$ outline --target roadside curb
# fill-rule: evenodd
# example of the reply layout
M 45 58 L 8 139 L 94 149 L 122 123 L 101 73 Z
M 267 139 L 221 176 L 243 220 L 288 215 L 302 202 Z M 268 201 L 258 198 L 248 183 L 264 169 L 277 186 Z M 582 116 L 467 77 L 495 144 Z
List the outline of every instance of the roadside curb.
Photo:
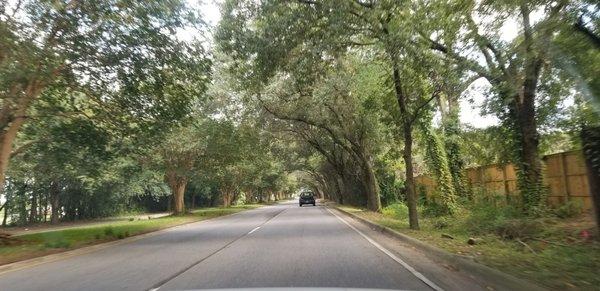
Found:
M 336 206 L 326 206 L 336 210 L 380 232 L 394 237 L 415 247 L 429 255 L 443 260 L 457 268 L 484 280 L 488 285 L 496 290 L 512 290 L 541 291 L 546 289 L 533 283 L 513 276 L 476 262 L 466 257 L 453 254 L 437 247 L 430 245 L 419 240 L 384 226 L 379 225 L 357 215 L 344 210 Z
M 72 257 L 90 253 L 114 246 L 132 242 L 157 235 L 182 227 L 195 223 L 204 223 L 229 217 L 248 211 L 265 207 L 263 206 L 251 209 L 248 209 L 234 213 L 225 215 L 203 220 L 193 221 L 169 227 L 135 235 L 125 238 L 107 242 L 90 245 L 66 251 L 28 259 L 3 265 L 0 265 L 0 276 L 10 272 L 32 267 L 46 263 L 62 260 Z

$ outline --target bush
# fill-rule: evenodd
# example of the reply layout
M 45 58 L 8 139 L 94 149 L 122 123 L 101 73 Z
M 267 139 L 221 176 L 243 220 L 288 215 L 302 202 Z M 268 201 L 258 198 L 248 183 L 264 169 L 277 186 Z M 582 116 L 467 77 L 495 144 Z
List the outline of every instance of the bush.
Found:
M 237 196 L 239 197 L 231 204 L 238 206 L 238 205 L 242 205 L 246 204 L 246 195 L 245 193 L 241 193 Z
M 104 228 L 104 234 L 107 236 L 114 236 L 114 229 L 110 226 L 108 226 Z
M 386 216 L 391 218 L 400 219 L 407 219 L 408 217 L 408 212 L 409 214 L 408 207 L 403 203 L 394 203 L 382 209 L 382 213 Z
M 504 199 L 504 197 L 495 198 L 491 197 L 488 199 L 484 199 L 467 203 L 467 208 L 471 210 L 465 223 L 469 232 L 477 234 L 495 232 L 497 232 L 498 228 L 503 226 L 506 220 L 521 218 L 521 213 L 517 207 L 509 205 L 498 203 L 494 200 Z
M 534 237 L 540 233 L 542 229 L 542 222 L 537 220 L 529 219 L 507 219 L 509 220 L 499 221 L 495 228 L 497 235 L 505 239 L 527 238 Z
M 553 214 L 560 218 L 567 218 L 574 217 L 580 215 L 583 211 L 583 203 L 579 200 L 570 200 L 564 204 L 552 210 Z
M 435 219 L 432 223 L 433 227 L 437 229 L 444 229 L 449 227 L 450 226 L 450 222 L 449 218 L 445 217 L 441 217 L 437 219 Z
M 447 207 L 435 202 L 436 201 L 428 201 L 428 202 L 424 204 L 422 214 L 427 217 L 438 217 L 447 215 L 451 214 L 452 211 Z

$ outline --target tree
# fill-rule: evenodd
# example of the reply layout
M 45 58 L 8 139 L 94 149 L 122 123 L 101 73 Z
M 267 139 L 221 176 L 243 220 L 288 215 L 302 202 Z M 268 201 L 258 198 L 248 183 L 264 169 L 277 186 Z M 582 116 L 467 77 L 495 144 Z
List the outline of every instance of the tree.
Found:
M 173 211 L 176 214 L 181 214 L 185 212 L 184 195 L 186 187 L 191 178 L 195 175 L 201 165 L 202 158 L 206 156 L 211 132 L 210 122 L 198 120 L 190 125 L 180 127 L 175 129 L 166 136 L 164 141 L 159 145 L 157 149 L 159 164 L 164 168 L 165 180 L 171 189 L 174 204 Z
M 408 72 L 417 66 L 403 66 L 405 61 L 411 60 L 413 55 L 423 51 L 420 47 L 413 47 L 407 32 L 408 26 L 399 15 L 407 15 L 401 11 L 408 8 L 392 3 L 365 3 L 357 1 L 327 1 L 267 2 L 259 6 L 243 1 L 229 1 L 224 4 L 224 16 L 217 35 L 222 50 L 240 60 L 237 68 L 244 74 L 251 74 L 255 85 L 265 83 L 278 72 L 296 72 L 300 83 L 309 83 L 319 77 L 317 63 L 328 63 L 330 55 L 335 57 L 348 52 L 348 48 L 356 46 L 372 45 L 389 64 L 389 77 L 392 81 L 399 113 L 396 115 L 402 123 L 405 165 L 407 169 L 406 188 L 410 214 L 411 227 L 418 228 L 412 164 L 413 123 L 420 117 L 421 109 L 425 107 L 433 97 L 425 91 L 419 91 L 419 85 L 415 82 L 415 92 L 405 91 L 401 73 Z M 260 31 L 246 29 L 254 23 L 259 23 Z M 413 76 L 409 82 L 428 76 L 419 72 L 419 77 Z
M 57 87 L 68 94 L 57 95 L 64 99 L 77 95 L 110 112 L 109 116 L 115 121 L 125 117 L 119 127 L 127 127 L 127 121 L 156 117 L 160 117 L 167 123 L 165 112 L 179 114 L 168 118 L 176 121 L 186 109 L 184 96 L 161 94 L 164 88 L 180 84 L 182 74 L 176 73 L 191 68 L 206 68 L 207 61 L 197 56 L 204 56 L 202 48 L 177 40 L 173 35 L 178 29 L 198 23 L 198 19 L 187 8 L 183 1 L 155 1 L 124 4 L 118 1 L 100 2 L 30 0 L 0 3 L 0 97 L 2 101 L 0 109 L 0 183 L 3 183 L 15 139 L 26 121 L 33 118 L 31 108 L 45 94 Z M 161 111 L 165 103 L 178 103 L 179 111 Z M 196 70 L 194 75 L 185 75 L 194 78 L 207 75 Z M 86 115 L 86 111 L 76 110 L 77 114 Z
M 381 207 L 379 192 L 379 186 L 375 175 L 373 153 L 377 139 L 376 118 L 363 105 L 362 96 L 353 94 L 352 81 L 355 68 L 351 62 L 345 64 L 342 60 L 331 72 L 322 72 L 323 77 L 314 81 L 312 85 L 290 90 L 302 82 L 294 78 L 275 80 L 259 100 L 266 111 L 277 118 L 288 122 L 287 129 L 315 148 L 319 152 L 327 157 L 329 162 L 333 165 L 338 165 L 338 171 L 343 180 L 346 170 L 344 166 L 339 165 L 339 158 L 335 157 L 331 150 L 336 149 L 354 165 L 366 199 L 367 208 L 374 211 L 379 211 Z
M 570 10 L 567 1 L 550 2 L 509 1 L 476 3 L 467 1 L 448 5 L 444 3 L 435 1 L 421 7 L 416 14 L 423 19 L 430 19 L 419 25 L 419 35 L 430 42 L 430 47 L 448 58 L 467 68 L 477 76 L 484 78 L 492 85 L 494 96 L 492 110 L 510 130 L 514 157 L 518 170 L 518 185 L 522 199 L 524 211 L 531 214 L 535 213 L 545 204 L 542 183 L 542 169 L 539 151 L 539 112 L 536 107 L 536 101 L 539 100 L 541 77 L 545 70 L 549 70 L 550 53 L 549 46 L 556 33 L 570 16 Z M 515 15 L 517 18 L 505 18 L 518 21 L 521 30 L 513 40 L 502 40 L 501 28 L 504 22 L 498 21 L 487 23 L 481 20 L 489 17 L 496 18 L 502 15 Z M 532 11 L 543 11 L 541 19 L 532 20 Z M 460 29 L 467 29 L 464 33 Z M 486 60 L 481 62 L 478 58 Z

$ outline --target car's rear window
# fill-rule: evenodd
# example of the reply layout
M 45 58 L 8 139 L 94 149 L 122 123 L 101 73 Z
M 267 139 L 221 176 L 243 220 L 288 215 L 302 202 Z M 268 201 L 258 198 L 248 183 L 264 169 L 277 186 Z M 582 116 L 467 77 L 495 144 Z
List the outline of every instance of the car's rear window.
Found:
M 313 197 L 313 194 L 311 193 L 302 193 L 301 196 L 305 198 Z

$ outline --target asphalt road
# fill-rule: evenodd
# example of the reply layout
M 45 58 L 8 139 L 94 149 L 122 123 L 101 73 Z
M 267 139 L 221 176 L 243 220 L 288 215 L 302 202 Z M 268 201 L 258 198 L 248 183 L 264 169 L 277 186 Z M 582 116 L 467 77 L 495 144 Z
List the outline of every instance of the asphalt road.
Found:
M 324 207 L 305 206 L 301 208 L 295 202 L 264 207 L 209 221 L 190 224 L 169 230 L 156 235 L 82 255 L 10 272 L 0 275 L 0 290 L 150 290 L 156 288 L 163 290 L 257 287 L 345 287 L 368 288 L 424 290 L 433 290 L 406 267 L 380 249 Z

